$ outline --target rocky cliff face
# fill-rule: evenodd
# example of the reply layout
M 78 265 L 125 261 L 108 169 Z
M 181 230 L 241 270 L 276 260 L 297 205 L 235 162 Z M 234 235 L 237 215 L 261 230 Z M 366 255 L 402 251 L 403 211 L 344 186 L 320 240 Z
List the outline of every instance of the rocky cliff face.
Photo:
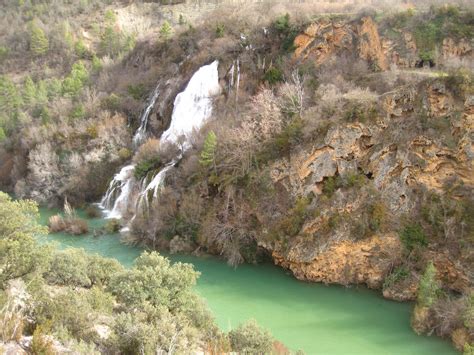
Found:
M 289 158 L 277 160 L 272 166 L 271 175 L 274 184 L 281 184 L 292 196 L 322 195 L 327 180 L 353 173 L 364 174 L 387 208 L 388 218 L 394 220 L 413 213 L 419 203 L 413 189 L 441 192 L 452 179 L 469 190 L 474 186 L 473 155 L 473 97 L 469 96 L 462 102 L 438 79 L 419 85 L 404 86 L 377 98 L 380 112 L 371 123 L 341 123 L 329 130 L 321 144 L 303 146 Z M 275 263 L 292 271 L 298 279 L 337 284 L 362 283 L 372 288 L 381 288 L 385 278 L 398 263 L 404 248 L 396 234 L 377 234 L 361 240 L 343 219 L 327 234 L 327 222 L 336 215 L 351 214 L 357 216 L 369 194 L 363 187 L 356 197 L 342 190 L 337 191 L 334 199 L 317 217 L 307 220 L 298 236 L 287 243 L 260 244 L 271 251 Z M 314 61 L 318 66 L 346 53 L 352 53 L 383 71 L 389 69 L 392 64 L 407 68 L 415 67 L 417 48 L 411 33 L 405 31 L 399 44 L 380 36 L 376 23 L 368 16 L 355 23 L 324 20 L 312 24 L 295 39 L 295 58 L 300 61 Z M 422 257 L 435 262 L 440 278 L 447 287 L 458 292 L 466 292 L 473 285 L 464 268 L 449 251 L 429 250 Z M 385 297 L 400 300 L 412 300 L 416 298 L 419 275 L 412 274 L 399 284 L 387 286 L 384 292 Z M 469 58 L 472 54 L 469 41 L 445 39 L 443 43 L 442 58 Z M 410 124 L 422 125 L 423 129 L 417 133 L 410 131 Z M 445 144 L 448 136 L 453 138 L 449 145 Z M 436 130 L 443 130 L 442 135 L 432 133 Z
M 355 54 L 378 70 L 388 70 L 392 64 L 402 68 L 413 68 L 423 64 L 420 60 L 420 51 L 417 47 L 413 33 L 402 30 L 398 31 L 396 38 L 388 38 L 380 34 L 377 23 L 368 15 L 357 21 L 351 22 L 343 21 L 321 20 L 308 26 L 303 33 L 299 34 L 295 40 L 295 58 L 302 60 L 310 58 L 320 65 L 335 56 L 345 52 Z M 442 43 L 440 55 L 436 64 L 442 65 L 452 59 L 465 60 L 472 63 L 473 59 L 472 42 L 465 38 L 457 40 L 450 38 L 445 38 Z

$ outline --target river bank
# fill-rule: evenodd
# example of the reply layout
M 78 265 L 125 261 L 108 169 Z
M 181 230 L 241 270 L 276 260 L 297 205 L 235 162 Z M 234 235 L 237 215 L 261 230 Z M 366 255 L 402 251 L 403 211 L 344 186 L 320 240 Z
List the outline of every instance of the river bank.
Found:
M 376 293 L 363 287 L 349 288 L 302 282 L 295 279 L 283 270 L 270 264 L 256 265 L 242 265 L 237 268 L 229 267 L 225 262 L 214 257 L 199 257 L 184 255 L 165 255 L 173 261 L 191 263 L 201 274 L 196 289 L 206 300 L 220 327 L 224 330 L 236 327 L 240 323 L 251 318 L 270 330 L 275 337 L 293 350 L 301 349 L 308 354 L 457 354 L 448 342 L 437 337 L 417 336 L 410 327 L 411 304 L 386 300 Z M 88 252 L 114 258 L 126 266 L 130 266 L 143 249 L 120 243 L 119 236 L 111 234 L 94 237 L 92 231 L 104 225 L 106 220 L 98 218 L 88 220 L 91 233 L 84 236 L 72 236 L 60 233 L 47 235 L 44 240 L 58 242 L 60 248 L 74 247 L 83 248 Z M 58 212 L 42 208 L 41 213 L 41 223 L 45 224 L 50 216 Z M 85 217 L 84 211 L 78 211 L 79 215 Z

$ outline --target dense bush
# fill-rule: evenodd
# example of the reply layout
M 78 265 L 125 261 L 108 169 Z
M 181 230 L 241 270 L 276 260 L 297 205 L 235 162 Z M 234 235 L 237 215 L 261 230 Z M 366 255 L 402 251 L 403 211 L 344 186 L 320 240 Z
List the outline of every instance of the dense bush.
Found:
M 266 354 L 271 353 L 273 346 L 273 339 L 269 332 L 260 328 L 255 321 L 251 320 L 230 331 L 229 335 L 231 346 L 233 350 L 243 354 Z
M 419 246 L 422 247 L 427 245 L 428 243 L 427 237 L 424 232 L 422 226 L 418 223 L 414 223 L 406 225 L 399 233 L 400 238 L 404 245 L 407 250 L 410 251 Z

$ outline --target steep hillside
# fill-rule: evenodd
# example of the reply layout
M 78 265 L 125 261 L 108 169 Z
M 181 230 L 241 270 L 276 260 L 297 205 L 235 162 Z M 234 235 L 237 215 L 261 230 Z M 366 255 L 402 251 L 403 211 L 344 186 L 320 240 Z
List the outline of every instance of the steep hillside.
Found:
M 286 5 L 252 4 L 246 9 L 209 5 L 195 12 L 195 4 L 162 5 L 155 3 L 123 5 L 95 3 L 83 9 L 72 25 L 64 23 L 55 31 L 44 31 L 56 18 L 41 6 L 29 4 L 11 6 L 4 16 L 26 25 L 27 32 L 3 35 L 1 90 L 0 179 L 3 188 L 44 204 L 61 205 L 66 197 L 76 206 L 101 201 L 114 174 L 129 166 L 129 174 L 120 181 L 108 199 L 112 207 L 126 187 L 129 201 L 120 213 L 125 241 L 147 245 L 158 250 L 219 254 L 233 265 L 271 260 L 302 280 L 346 285 L 363 284 L 382 291 L 385 297 L 402 301 L 417 300 L 412 325 L 417 332 L 449 337 L 460 351 L 474 342 L 473 323 L 474 202 L 473 143 L 474 113 L 473 58 L 473 10 L 454 6 L 431 7 L 399 5 L 393 11 L 360 8 L 357 4 L 329 5 L 323 14 L 314 7 L 301 5 L 288 15 Z M 200 67 L 217 62 L 220 91 L 212 93 L 213 111 L 205 125 L 190 137 L 160 143 L 158 139 L 169 126 L 176 99 Z M 131 139 L 139 126 L 145 129 L 139 143 Z M 166 178 L 155 180 L 164 169 Z M 258 9 L 261 16 L 248 16 Z

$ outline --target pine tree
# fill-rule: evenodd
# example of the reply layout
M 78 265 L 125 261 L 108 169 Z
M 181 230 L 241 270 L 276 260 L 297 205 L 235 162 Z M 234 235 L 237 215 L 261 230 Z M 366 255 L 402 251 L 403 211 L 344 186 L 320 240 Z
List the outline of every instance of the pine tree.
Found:
M 430 307 L 436 300 L 438 296 L 440 289 L 439 283 L 436 279 L 436 269 L 432 262 L 429 262 L 423 275 L 420 280 L 419 288 L 418 293 L 418 304 L 425 307 Z
M 210 131 L 207 135 L 205 140 L 204 143 L 203 149 L 201 152 L 199 161 L 202 166 L 207 167 L 208 167 L 215 164 L 215 155 L 217 143 L 217 138 L 216 134 L 212 131 Z
M 15 85 L 11 80 L 4 76 L 0 76 L 0 110 L 9 117 L 15 115 L 22 104 L 22 98 Z
M 49 46 L 49 41 L 43 30 L 39 27 L 36 21 L 32 21 L 29 26 L 30 38 L 30 50 L 36 55 L 41 55 L 45 54 L 48 50 Z
M 167 21 L 165 21 L 161 27 L 160 30 L 160 34 L 163 39 L 168 40 L 171 35 L 173 31 L 173 30 L 169 22 Z
M 23 89 L 23 100 L 25 104 L 29 106 L 33 105 L 36 101 L 36 91 L 37 91 L 35 83 L 33 81 L 29 75 L 25 80 L 25 81 Z

